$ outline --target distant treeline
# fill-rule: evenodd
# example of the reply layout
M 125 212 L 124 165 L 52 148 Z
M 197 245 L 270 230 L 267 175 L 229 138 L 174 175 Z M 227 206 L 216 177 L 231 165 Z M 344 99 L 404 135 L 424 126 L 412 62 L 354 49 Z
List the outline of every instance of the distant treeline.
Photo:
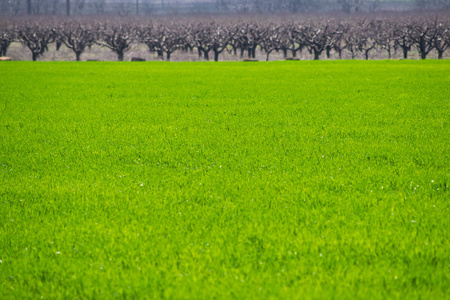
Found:
M 117 15 L 168 15 L 191 14 L 208 14 L 213 13 L 217 14 L 250 13 L 288 13 L 311 12 L 327 12 L 338 11 L 346 13 L 359 12 L 423 10 L 427 9 L 450 9 L 450 0 L 327 0 L 128 0 L 124 1 L 112 0 L 0 0 L 0 15 L 102 15 L 106 14 Z

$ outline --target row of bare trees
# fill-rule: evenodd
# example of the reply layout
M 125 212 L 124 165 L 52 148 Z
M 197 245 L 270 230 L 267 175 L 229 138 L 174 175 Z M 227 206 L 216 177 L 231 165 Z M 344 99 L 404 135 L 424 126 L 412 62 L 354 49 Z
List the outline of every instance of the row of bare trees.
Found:
M 109 21 L 95 22 L 79 21 L 50 21 L 46 24 L 40 21 L 40 25 L 28 21 L 23 23 L 5 22 L 0 23 L 0 56 L 6 56 L 9 45 L 13 42 L 20 42 L 30 50 L 32 59 L 36 60 L 49 49 L 50 43 L 55 43 L 58 51 L 63 44 L 74 52 L 77 62 L 87 48 L 97 45 L 107 48 L 116 53 L 119 61 L 123 60 L 125 54 L 133 44 L 144 43 L 150 52 L 155 53 L 162 59 L 170 60 L 171 56 L 175 51 L 196 52 L 207 61 L 212 54 L 214 60 L 218 61 L 221 54 L 226 51 L 235 56 L 255 58 L 257 49 L 264 52 L 267 60 L 274 51 L 282 53 L 284 57 L 295 57 L 303 51 L 308 51 L 316 61 L 325 55 L 328 59 L 333 55 L 340 59 L 345 52 L 352 58 L 362 55 L 367 60 L 374 51 L 385 51 L 389 58 L 398 51 L 407 59 L 410 51 L 416 49 L 421 59 L 425 59 L 431 51 L 436 51 L 439 59 L 442 59 L 445 52 L 450 46 L 450 18 L 445 16 L 425 17 L 410 16 L 404 17 L 392 17 L 324 18 L 314 18 L 295 20 L 240 21 L 236 20 L 198 21 L 194 22 L 187 20 L 178 22 L 163 20 L 153 22 L 130 20 L 113 23 Z

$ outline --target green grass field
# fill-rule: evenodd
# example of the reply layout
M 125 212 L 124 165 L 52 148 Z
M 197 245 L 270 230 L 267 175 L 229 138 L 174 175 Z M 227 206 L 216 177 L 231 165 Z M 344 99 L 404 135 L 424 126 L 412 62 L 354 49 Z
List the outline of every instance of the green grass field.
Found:
M 306 62 L 234 63 L 135 63 L 5 62 L 0 65 L 0 297 L 5 299 L 109 299 L 113 298 L 242 299 L 450 299 L 450 61 L 312 61 Z

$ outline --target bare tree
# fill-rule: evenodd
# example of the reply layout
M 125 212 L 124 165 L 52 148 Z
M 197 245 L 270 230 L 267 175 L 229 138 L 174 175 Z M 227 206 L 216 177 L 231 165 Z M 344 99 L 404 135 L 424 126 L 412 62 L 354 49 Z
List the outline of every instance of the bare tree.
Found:
M 339 26 L 339 30 L 336 31 L 335 36 L 331 44 L 334 51 L 338 53 L 339 60 L 340 59 L 342 59 L 342 52 L 346 49 L 347 45 L 345 41 L 345 37 L 347 36 L 349 31 L 349 27 L 348 25 L 340 24 Z
M 170 27 L 161 24 L 157 26 L 152 25 L 139 29 L 139 40 L 147 45 L 150 52 L 156 52 L 160 58 L 163 58 L 164 52 L 166 55 L 166 59 L 169 60 L 171 59 L 171 54 L 185 45 L 184 40 L 181 36 L 181 30 L 179 26 L 173 25 Z
M 435 39 L 437 35 L 436 26 L 436 21 L 432 23 L 426 20 L 421 19 L 414 21 L 410 26 L 409 36 L 414 42 L 416 46 L 419 53 L 421 59 L 426 59 L 426 57 L 435 47 Z
M 450 44 L 450 26 L 446 25 L 442 23 L 437 24 L 436 33 L 436 37 L 434 40 L 434 46 L 435 48 L 438 53 L 438 59 L 442 59 L 443 57 L 443 53 L 449 48 Z
M 60 34 L 62 38 L 62 42 L 70 49 L 75 53 L 76 57 L 76 61 L 80 61 L 81 54 L 85 51 L 86 47 L 88 47 L 94 44 L 96 37 L 93 29 L 89 27 L 83 25 L 79 24 L 68 24 L 64 25 L 62 29 L 60 30 Z
M 7 52 L 8 49 L 12 42 L 16 40 L 16 33 L 14 27 L 7 26 L 9 27 L 0 28 L 0 57 L 2 56 L 6 56 Z
M 272 52 L 278 50 L 278 37 L 275 28 L 270 29 L 268 32 L 261 42 L 260 46 L 266 54 L 266 61 L 269 61 L 269 57 Z
M 273 28 L 268 28 L 264 30 L 266 36 L 271 36 L 272 40 L 272 44 L 274 45 L 277 52 L 282 50 L 283 58 L 286 59 L 290 50 L 294 53 L 296 53 L 295 44 L 295 40 L 291 35 L 292 31 L 289 30 L 289 25 L 279 25 Z M 263 38 L 263 43 L 265 40 Z
M 397 23 L 394 30 L 394 38 L 396 43 L 402 50 L 403 54 L 403 58 L 406 59 L 408 58 L 408 53 L 411 49 L 414 43 L 414 41 L 411 37 L 410 32 L 410 27 L 407 23 L 403 24 Z
M 338 54 L 339 59 L 343 58 L 342 57 L 342 51 L 343 51 L 345 47 L 343 43 L 343 39 L 344 35 L 348 32 L 348 27 L 341 23 L 337 23 L 336 20 L 332 26 L 332 31 L 333 33 L 326 47 L 326 55 L 327 59 L 330 59 L 332 50 L 336 51 Z
M 158 46 L 155 39 L 156 33 L 153 31 L 155 31 L 153 23 L 148 25 L 142 26 L 138 28 L 137 33 L 138 41 L 147 45 L 149 52 L 152 53 L 156 52 L 158 55 L 159 59 L 164 59 L 164 55 L 163 52 Z
M 377 34 L 381 31 L 381 23 L 373 20 L 361 19 L 363 20 L 358 20 L 356 24 L 357 28 L 359 28 L 360 32 L 357 36 L 357 47 L 359 51 L 363 54 L 365 59 L 368 60 L 370 51 L 376 48 L 378 44 Z
M 126 24 L 113 25 L 115 26 L 107 27 L 103 26 L 99 28 L 100 36 L 100 40 L 95 43 L 103 47 L 107 47 L 118 55 L 118 61 L 123 61 L 124 57 L 124 53 L 130 49 L 130 44 L 134 41 L 136 34 L 136 30 L 133 26 Z
M 205 60 L 209 60 L 209 54 L 212 49 L 211 37 L 212 35 L 212 27 L 210 26 L 206 26 L 201 23 L 200 23 L 195 26 L 195 28 L 192 33 L 193 33 L 193 37 L 194 45 L 197 48 L 198 52 L 199 58 L 203 56 Z
M 344 37 L 345 48 L 344 51 L 350 54 L 352 59 L 356 58 L 359 52 L 359 46 L 358 48 L 359 42 L 359 36 L 355 28 L 351 28 L 346 34 Z
M 55 29 L 47 26 L 30 25 L 21 27 L 18 31 L 18 37 L 21 43 L 28 47 L 32 53 L 32 60 L 36 61 L 39 56 L 40 56 L 48 50 L 48 45 L 54 41 L 55 35 Z
M 291 35 L 292 32 L 287 28 L 283 27 L 282 25 L 270 24 L 267 29 L 265 29 L 266 34 L 260 43 L 260 46 L 266 54 L 266 61 L 268 61 L 270 54 L 274 51 L 283 51 L 284 58 L 287 58 L 287 51 L 290 50 L 296 51 L 294 38 Z
M 375 32 L 376 36 L 375 37 L 380 48 L 386 50 L 388 54 L 388 58 L 391 59 L 392 55 L 392 51 L 393 51 L 396 45 L 396 43 L 394 33 L 394 27 L 391 21 L 389 20 L 384 19 L 383 22 L 382 26 L 378 32 Z
M 166 59 L 169 60 L 171 59 L 171 54 L 181 47 L 184 43 L 183 44 L 183 39 L 180 34 L 181 29 L 176 26 L 168 27 L 161 25 L 156 29 L 156 34 L 153 38 L 154 43 L 157 50 L 161 51 L 166 54 Z
M 314 60 L 318 60 L 323 52 L 331 42 L 332 37 L 333 33 L 330 29 L 330 22 L 324 23 L 312 23 L 306 27 L 302 34 L 307 48 L 314 54 Z
M 212 49 L 214 53 L 214 61 L 218 61 L 219 60 L 219 56 L 227 47 L 229 43 L 235 35 L 236 30 L 237 29 L 230 26 L 226 27 L 219 26 L 215 28 L 214 29 L 214 33 L 212 37 Z
M 246 49 L 249 58 L 255 58 L 256 54 L 256 49 L 264 38 L 268 29 L 267 27 L 260 26 L 256 23 L 246 23 L 248 24 L 243 24 L 240 28 L 236 33 L 234 37 L 239 40 L 239 46 L 241 50 L 241 58 Z

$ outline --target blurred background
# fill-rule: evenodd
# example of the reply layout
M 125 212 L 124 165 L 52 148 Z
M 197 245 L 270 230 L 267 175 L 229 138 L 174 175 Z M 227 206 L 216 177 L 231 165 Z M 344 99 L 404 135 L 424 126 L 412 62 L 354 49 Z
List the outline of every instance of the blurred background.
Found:
M 125 16 L 140 15 L 164 15 L 227 14 L 294 13 L 311 12 L 340 12 L 344 13 L 390 11 L 402 11 L 445 9 L 450 9 L 450 0 L 125 0 L 121 1 L 115 0 L 0 0 L 0 15 L 4 16 L 27 15 L 68 15 L 72 16 L 93 15 L 120 15 Z

